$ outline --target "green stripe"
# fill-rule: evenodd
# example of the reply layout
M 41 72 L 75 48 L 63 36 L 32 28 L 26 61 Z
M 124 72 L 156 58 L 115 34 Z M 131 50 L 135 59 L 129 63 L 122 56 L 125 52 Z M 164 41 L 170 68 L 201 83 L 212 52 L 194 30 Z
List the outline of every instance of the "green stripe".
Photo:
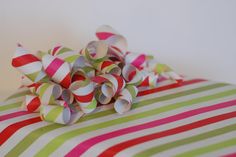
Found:
M 12 104 L 0 106 L 0 112 L 11 109 L 16 108 L 21 106 L 22 102 L 23 101 L 19 102 L 16 102 Z
M 77 55 L 73 55 L 65 58 L 64 60 L 67 62 L 72 63 L 76 61 L 76 59 L 78 59 L 80 55 L 79 54 Z
M 27 91 L 23 91 L 23 92 L 16 93 L 7 98 L 6 100 L 8 100 L 22 96 L 24 96 L 31 93 L 28 89 Z
M 183 139 L 175 141 L 174 141 L 164 144 L 156 146 L 153 147 L 145 150 L 134 155 L 134 157 L 136 157 L 151 156 L 167 150 L 175 148 L 180 146 L 189 144 L 203 140 L 217 136 L 236 130 L 236 124 L 232 124 L 234 125 L 231 125 L 214 130 L 208 132 L 202 133 L 198 135 L 193 136 Z M 181 157 L 188 157 L 192 155 L 188 154 L 184 154 L 186 153 L 182 154 L 176 156 Z
M 40 90 L 39 88 L 39 93 L 38 93 L 40 97 L 41 98 L 42 98 L 44 94 L 47 89 L 48 87 L 49 89 L 50 84 L 48 83 L 44 83 L 40 88 L 39 86 Z
M 93 99 L 91 103 L 87 106 L 84 108 L 89 109 L 95 109 L 97 104 L 97 103 L 96 99 Z
M 51 124 L 51 125 L 40 128 L 33 131 L 29 134 L 16 145 L 16 146 L 6 155 L 10 157 L 13 156 L 18 156 L 24 151 L 35 141 L 41 136 L 44 134 L 45 134 L 58 128 L 64 127 L 64 126 L 57 124 Z M 185 96 L 201 92 L 217 88 L 227 86 L 227 84 L 217 83 L 218 84 L 214 84 L 196 88 L 194 89 L 190 89 L 185 91 L 167 95 L 155 98 L 154 99 L 156 100 L 153 101 L 159 102 L 168 100 L 176 98 L 183 96 Z M 112 109 L 104 111 L 84 116 L 77 122 L 82 122 L 98 118 L 110 115 L 115 113 L 116 112 Z M 145 100 L 138 103 L 134 103 L 132 108 L 139 108 L 143 106 L 150 105 L 147 103 L 149 102 Z
M 134 88 L 137 88 L 135 86 L 129 85 L 125 87 L 127 88 L 127 89 L 130 93 L 133 99 L 137 96 L 136 92 Z
M 57 148 L 68 140 L 80 135 L 86 133 L 101 129 L 112 126 L 143 118 L 144 118 L 155 115 L 160 113 L 165 112 L 186 106 L 192 105 L 194 104 L 212 100 L 219 98 L 220 98 L 234 94 L 236 94 L 236 89 L 232 89 L 234 90 L 230 90 L 223 92 L 207 96 L 205 96 L 186 101 L 173 104 L 158 108 L 153 109 L 148 111 L 141 112 L 136 114 L 124 117 L 119 118 L 104 122 L 81 128 L 70 131 L 58 136 L 51 141 L 35 155 L 39 157 L 42 156 L 47 156 L 54 152 Z M 146 100 L 147 101 L 149 101 L 149 104 L 155 103 L 154 99 Z M 142 104 L 142 101 L 138 103 L 138 104 Z
M 199 155 L 205 154 L 208 153 L 222 149 L 229 147 L 234 146 L 236 145 L 236 138 L 235 138 L 228 140 L 217 143 L 204 147 L 197 149 L 187 152 L 177 155 L 177 157 L 184 157 L 188 156 L 189 157 L 193 157 Z
M 30 80 L 34 82 L 39 74 L 41 72 L 39 71 L 29 74 L 26 75 Z
M 54 108 L 46 114 L 44 118 L 45 118 L 45 120 L 53 122 L 55 122 L 55 121 L 58 117 L 63 111 L 64 108 L 61 106 L 57 106 Z
M 72 51 L 72 49 L 65 47 L 63 47 L 63 49 L 62 47 L 56 55 L 59 55 L 69 51 Z

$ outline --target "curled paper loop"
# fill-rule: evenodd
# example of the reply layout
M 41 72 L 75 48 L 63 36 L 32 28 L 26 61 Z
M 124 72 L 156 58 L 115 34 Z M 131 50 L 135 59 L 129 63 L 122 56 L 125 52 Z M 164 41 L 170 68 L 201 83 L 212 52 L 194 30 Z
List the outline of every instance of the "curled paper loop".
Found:
M 70 65 L 66 62 L 54 56 L 47 54 L 45 54 L 42 58 L 42 63 L 45 70 L 45 71 L 50 78 L 57 83 L 58 83 L 64 87 L 67 88 L 70 86 L 71 80 L 70 72 L 71 70 Z
M 121 76 L 112 74 L 105 74 L 103 75 L 97 76 L 93 78 L 93 81 L 99 85 L 100 85 L 97 92 L 96 93 L 97 100 L 102 104 L 106 104 L 110 102 L 112 98 L 113 97 L 117 94 L 124 88 L 125 84 L 126 84 L 124 79 Z
M 12 65 L 23 74 L 22 81 L 22 87 L 28 88 L 31 94 L 25 95 L 25 99 L 22 105 L 22 109 L 31 112 L 38 112 L 43 120 L 50 122 L 67 125 L 75 123 L 83 116 L 95 111 L 98 105 L 104 105 L 115 102 L 109 106 L 112 106 L 116 112 L 122 114 L 128 111 L 132 108 L 132 103 L 136 96 L 140 87 L 151 88 L 157 86 L 159 78 L 162 77 L 180 82 L 182 81 L 182 77 L 176 73 L 169 67 L 156 61 L 153 57 L 145 54 L 140 54 L 127 51 L 128 47 L 126 38 L 109 26 L 105 25 L 98 28 L 96 34 L 99 40 L 90 42 L 83 48 L 79 51 L 75 51 L 69 48 L 60 45 L 56 46 L 46 52 L 40 51 L 35 55 L 30 53 L 19 44 L 17 48 L 12 60 Z
M 76 81 L 71 84 L 70 89 L 74 95 L 75 99 L 78 103 L 81 109 L 84 113 L 89 113 L 96 109 L 97 102 L 94 96 L 94 86 L 93 81 L 92 83 L 89 79 L 85 79 L 87 80 Z
M 43 67 L 41 62 L 37 57 L 32 54 L 31 54 L 20 45 L 18 45 L 18 46 L 12 60 L 12 66 L 19 70 L 21 72 L 32 81 L 35 82 L 37 82 L 44 78 L 46 75 L 44 71 L 43 72 Z
M 137 96 L 138 90 L 134 85 L 127 85 L 120 93 L 118 98 L 117 99 L 114 104 L 114 109 L 120 114 L 122 114 L 130 110 L 131 108 L 132 103 L 133 99 Z
M 39 97 L 34 95 L 27 95 L 25 96 L 25 100 L 22 104 L 22 109 L 27 111 L 34 112 L 39 112 L 41 103 Z

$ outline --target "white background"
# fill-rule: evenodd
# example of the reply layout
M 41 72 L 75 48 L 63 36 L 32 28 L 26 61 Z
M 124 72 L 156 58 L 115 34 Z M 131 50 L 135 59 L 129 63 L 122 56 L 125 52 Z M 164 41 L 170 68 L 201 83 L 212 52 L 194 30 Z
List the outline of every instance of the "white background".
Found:
M 11 58 L 16 46 L 17 41 L 22 43 L 25 47 L 33 52 L 40 50 L 46 50 L 59 43 L 75 49 L 79 49 L 86 45 L 89 41 L 95 39 L 94 33 L 97 27 L 103 24 L 109 24 L 126 37 L 128 41 L 130 50 L 152 54 L 160 61 L 170 65 L 178 72 L 193 77 L 197 77 L 232 83 L 236 84 L 236 0 L 0 0 L 0 75 L 0 98 L 4 98 L 18 87 L 20 75 L 16 70 L 11 67 Z

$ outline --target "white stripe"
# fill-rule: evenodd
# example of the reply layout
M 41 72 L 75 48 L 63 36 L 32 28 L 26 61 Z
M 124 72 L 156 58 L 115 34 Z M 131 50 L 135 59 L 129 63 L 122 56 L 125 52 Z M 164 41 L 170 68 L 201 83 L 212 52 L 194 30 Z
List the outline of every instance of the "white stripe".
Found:
M 188 151 L 194 150 L 199 148 L 208 146 L 215 143 L 222 142 L 222 141 L 231 139 L 232 137 L 236 137 L 236 131 L 232 131 L 232 132 L 227 133 L 210 138 L 196 142 L 181 146 L 171 149 L 168 150 L 158 154 L 155 156 L 172 156 L 176 155 L 181 154 Z M 226 122 L 225 126 L 229 125 Z M 205 130 L 208 131 L 210 130 Z M 218 156 L 220 155 L 215 155 Z M 236 123 L 235 121 L 234 123 Z M 184 136 L 183 138 L 185 138 Z
M 117 154 L 116 157 L 121 157 L 122 155 L 129 154 L 129 156 L 133 156 L 139 152 L 146 150 L 155 146 L 156 146 L 172 142 L 178 140 L 182 140 L 180 139 L 187 138 L 193 136 L 220 128 L 233 124 L 235 124 L 235 122 L 236 118 L 232 118 L 227 120 L 226 120 L 211 124 L 199 128 L 193 129 L 188 131 L 173 135 L 153 140 L 140 144 L 133 146 L 122 151 Z M 215 112 L 211 112 L 212 115 L 202 114 L 203 117 L 201 118 L 206 118 L 220 114 L 226 113 L 230 111 L 229 110 L 221 111 L 223 110 L 219 110 Z M 178 126 L 182 125 L 177 123 L 172 126 L 173 128 L 177 126 Z M 163 130 L 159 127 L 155 130 L 159 132 L 159 130 L 161 131 Z M 193 118 L 194 119 L 190 120 L 189 121 L 190 122 L 198 120 Z M 159 154 L 155 154 L 155 156 L 162 156 L 164 155 Z M 188 119 L 183 120 L 187 122 L 185 123 L 188 124 L 188 120 Z M 171 123 L 167 125 L 171 126 Z M 128 139 L 124 139 L 125 141 Z M 201 116 L 202 115 L 198 116 L 201 117 Z M 169 128 L 170 130 L 171 128 L 171 127 Z M 181 152 L 181 150 L 178 151 Z M 162 126 L 165 127 L 167 126 Z
M 142 96 L 136 97 L 134 101 L 135 102 L 137 102 L 143 99 L 143 98 L 147 98 L 150 99 L 155 98 L 157 97 L 166 95 L 167 93 L 170 94 L 178 93 L 188 90 L 195 88 L 198 88 L 206 86 L 215 84 L 215 83 L 207 81 L 202 82 L 196 83 L 190 85 L 182 86 L 175 88 L 171 89 L 171 92 L 170 90 L 166 90 L 158 92 L 157 92 L 150 94 Z
M 31 118 L 36 117 L 39 115 L 35 113 L 31 113 L 33 114 L 29 114 L 18 117 L 15 117 L 4 121 L 0 122 L 1 126 L 0 124 L 0 131 L 1 133 L 4 129 L 12 124 L 25 120 Z
M 146 135 L 157 132 L 159 132 L 179 126 L 187 124 L 216 115 L 228 112 L 234 107 L 228 107 L 228 108 L 212 111 L 198 115 L 174 122 L 173 122 L 159 126 L 149 129 L 147 129 L 124 135 L 107 140 L 94 146 L 87 151 L 84 155 L 85 156 L 89 156 L 92 152 L 95 156 L 111 146 L 111 144 L 114 145 L 124 141 L 128 141 L 130 139 L 134 139 L 134 138 Z M 140 145 L 143 145 L 141 146 L 137 145 L 138 148 L 134 147 L 126 150 L 125 149 L 123 154 L 121 151 L 120 156 L 131 156 L 133 156 L 137 151 L 138 150 L 147 149 L 146 143 Z M 175 109 L 175 113 L 170 114 L 172 113 L 166 112 L 168 113 L 163 113 L 155 117 L 152 117 L 147 120 L 143 121 L 144 122 L 152 121 L 154 119 L 158 119 L 166 117 L 169 115 L 172 115 L 177 114 L 182 112 L 178 112 L 177 113 Z M 117 129 L 135 125 L 132 123 L 129 125 L 123 125 L 116 128 L 115 127 L 109 128 L 106 130 L 104 130 L 104 132 L 108 132 L 107 130 L 111 131 Z M 85 136 L 91 137 L 95 136 L 92 134 L 96 134 L 96 132 L 92 132 L 94 133 L 89 135 L 84 135 L 79 138 L 85 138 Z M 185 112 L 186 111 L 190 110 L 187 108 L 185 108 Z M 159 142 L 154 142 L 154 145 L 158 143 L 159 145 Z M 62 148 L 62 147 L 58 149 L 59 151 L 64 148 Z M 186 136 L 180 136 L 183 138 Z M 201 102 L 199 105 L 202 106 Z M 211 103 L 211 105 L 216 103 Z M 163 137 L 163 142 L 165 141 Z M 102 133 L 98 133 L 98 135 L 100 134 Z M 149 146 L 152 144 L 148 144 Z M 136 123 L 139 124 L 141 123 Z M 175 135 L 178 136 L 180 135 Z
M 22 102 L 24 100 L 25 96 L 21 96 L 19 97 L 13 98 L 8 100 L 4 102 L 3 101 L 1 105 L 0 103 L 0 107 L 3 106 L 5 106 L 10 105 L 15 103 Z
M 26 74 L 30 74 L 41 71 L 42 67 L 42 63 L 40 61 L 36 61 L 19 67 L 16 68 L 22 72 L 22 73 L 28 75 Z
M 80 123 L 76 125 L 68 126 L 65 128 L 58 129 L 46 134 L 41 137 L 35 142 L 26 150 L 25 154 L 27 154 L 27 152 L 32 155 L 31 148 L 33 151 L 36 147 L 36 149 L 41 148 L 48 143 L 45 143 L 45 139 L 47 139 L 49 141 L 54 138 L 54 137 L 63 133 L 70 130 L 85 126 L 94 124 L 95 123 L 101 122 L 105 120 L 110 120 L 111 118 L 109 117 L 112 117 L 112 119 L 116 118 L 120 118 L 118 117 L 120 116 L 114 117 L 114 115 L 110 115 L 112 116 L 107 116 L 101 118 L 97 118 L 96 121 L 92 120 L 87 121 Z M 131 110 L 130 112 L 134 111 L 133 112 L 133 113 L 128 114 L 130 115 L 144 110 L 141 110 L 146 107 L 142 107 L 142 109 Z M 148 106 L 153 106 L 151 107 L 156 108 L 156 106 L 150 105 Z M 191 98 L 193 97 L 187 96 Z M 225 90 L 225 88 L 222 89 Z M 17 140 L 16 143 L 18 143 Z M 227 88 L 229 88 L 228 86 Z
M 69 64 L 66 62 L 64 62 L 59 68 L 58 70 L 57 68 L 57 70 L 52 77 L 52 79 L 59 83 L 63 80 L 70 71 Z
M 107 121 L 118 118 L 132 115 L 138 113 L 156 108 L 157 108 L 157 105 L 158 104 L 158 106 L 164 106 L 171 103 L 175 103 L 178 102 L 178 100 L 177 99 L 174 100 L 167 101 L 160 103 L 160 104 L 156 103 L 144 107 L 129 111 L 129 114 L 119 115 L 114 116 L 114 114 L 112 115 L 106 116 L 101 118 L 97 118 L 96 121 L 93 120 L 82 123 L 76 125 L 68 126 L 65 128 L 60 128 L 56 130 L 50 132 L 42 136 L 25 151 L 25 155 L 27 155 L 32 154 L 31 149 L 34 150 L 36 149 L 34 148 L 42 148 L 48 143 L 45 143 L 45 139 L 48 139 L 49 142 L 57 136 L 69 131 L 90 125 L 91 125 L 102 122 Z M 182 101 L 183 99 L 188 100 L 190 100 L 198 96 L 204 96 L 207 94 L 211 94 L 216 93 L 221 91 L 225 91 L 227 89 L 232 89 L 231 85 L 227 87 L 221 88 L 217 90 L 216 89 L 207 91 L 200 93 L 189 96 L 182 97 L 182 99 L 179 99 L 179 101 Z M 133 123 L 132 121 L 131 123 Z M 170 103 L 167 103 L 168 102 Z
M 2 145 L 1 144 L 0 151 L 1 156 L 5 156 L 10 150 L 18 144 L 18 142 L 19 142 L 29 134 L 35 130 L 41 127 L 52 124 L 44 121 L 41 122 L 28 125 L 22 128 L 15 133 Z
M 113 113 L 112 115 L 104 116 L 106 117 L 97 118 L 96 121 L 92 119 L 81 123 L 76 124 L 71 126 L 67 126 L 66 128 L 60 128 L 56 130 L 50 132 L 43 135 L 28 148 L 23 154 L 27 156 L 27 155 L 32 154 L 31 150 L 33 150 L 38 149 L 43 147 L 47 144 L 45 141 L 46 138 L 49 142 L 50 141 L 55 137 L 68 131 L 73 131 L 71 130 L 83 127 L 105 121 L 114 119 L 119 118 L 126 115 L 120 115 L 114 114 L 116 115 L 115 117 Z M 156 108 L 156 104 L 152 104 L 144 107 L 129 111 L 129 115 L 135 114 L 143 111 L 148 110 L 155 108 Z M 164 101 L 158 106 L 163 106 L 169 103 L 173 103 L 177 102 L 176 99 L 172 99 L 174 100 Z M 192 96 L 185 96 L 181 97 L 180 101 L 184 99 L 186 99 L 186 100 L 194 98 L 196 95 Z M 208 93 L 211 94 L 211 92 L 215 92 L 216 89 L 215 89 L 211 91 L 207 91 L 200 94 L 204 95 Z M 219 91 L 224 91 L 228 88 L 233 88 L 227 86 L 227 88 L 224 88 Z M 202 85 L 199 82 L 198 86 Z M 172 89 L 168 90 L 171 91 L 171 90 Z M 218 89 L 217 92 L 219 92 Z M 166 94 L 168 94 L 167 92 Z
M 19 111 L 20 111 L 18 106 L 17 108 L 15 108 L 7 110 L 0 112 L 0 116 L 12 113 Z

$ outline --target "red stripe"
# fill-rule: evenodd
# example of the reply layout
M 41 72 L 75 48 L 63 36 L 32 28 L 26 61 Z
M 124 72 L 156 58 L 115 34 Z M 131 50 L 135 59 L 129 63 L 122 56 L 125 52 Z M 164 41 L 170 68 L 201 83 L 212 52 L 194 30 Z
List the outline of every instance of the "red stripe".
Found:
M 56 72 L 62 65 L 64 62 L 63 60 L 62 62 L 62 60 L 58 58 L 54 58 L 54 59 L 48 66 L 45 70 L 45 71 L 48 75 L 52 77 Z
M 236 152 L 235 152 L 231 154 L 228 154 L 222 157 L 236 157 Z
M 117 91 L 118 93 L 123 86 L 124 84 L 124 81 L 122 77 L 114 74 L 113 75 L 116 79 L 118 83 L 118 87 Z
M 83 103 L 87 103 L 91 101 L 92 101 L 92 100 L 94 96 L 94 92 L 92 91 L 90 94 L 81 96 L 75 95 L 75 97 L 78 101 Z
M 14 67 L 18 67 L 23 66 L 30 63 L 39 61 L 39 59 L 33 55 L 31 54 L 27 54 L 20 56 L 12 59 L 12 66 Z
M 70 73 L 66 75 L 66 77 L 59 83 L 65 88 L 69 88 L 69 87 L 71 83 L 71 78 Z
M 145 91 L 139 92 L 140 93 L 139 96 L 141 96 L 154 93 L 157 92 L 166 90 L 179 87 L 179 85 L 177 86 L 174 84 L 170 85 L 172 86 L 168 85 L 164 86 L 149 90 Z M 23 121 L 21 121 L 13 124 L 4 129 L 5 130 L 10 127 L 10 129 L 13 129 L 11 135 L 7 135 L 9 136 L 4 140 L 4 142 L 9 138 L 11 138 L 9 137 L 15 133 L 13 132 L 15 132 L 20 129 L 22 127 L 19 127 L 19 125 L 22 126 L 23 123 L 25 127 L 26 126 L 32 124 L 28 122 L 25 122 L 25 120 Z M 182 86 L 188 85 L 196 83 L 205 81 L 206 80 L 198 79 L 192 79 L 194 80 L 184 81 L 182 84 Z M 0 140 L 2 140 L 1 137 L 2 134 L 0 134 Z M 102 80 L 105 78 L 99 78 Z M 15 131 L 14 130 L 14 129 L 18 129 Z
M 155 120 L 141 124 L 136 125 L 125 128 L 120 129 L 110 132 L 93 137 L 84 141 L 80 143 L 69 152 L 66 156 L 67 157 L 80 156 L 85 152 L 91 148 L 93 146 L 104 141 L 127 134 L 133 133 L 138 131 L 155 127 L 170 123 L 176 121 L 180 120 L 207 112 L 216 110 L 232 106 L 236 106 L 236 99 L 220 103 L 210 106 L 203 107 L 184 112 L 167 117 Z
M 111 61 L 104 61 L 101 66 L 101 70 L 104 70 L 102 69 L 113 64 Z
M 168 136 L 173 135 L 187 131 L 201 127 L 211 124 L 228 119 L 236 117 L 236 111 L 232 112 L 231 112 L 219 115 L 204 119 L 199 121 L 184 125 L 171 129 L 160 132 L 158 132 L 144 136 L 143 136 L 126 141 L 115 145 L 107 149 L 100 154 L 99 157 L 102 157 L 113 156 L 127 148 L 143 143 L 149 141 L 154 140 L 158 138 L 162 138 Z
M 41 103 L 39 97 L 36 97 L 32 99 L 31 101 L 27 106 L 27 110 L 30 112 L 34 112 L 38 107 L 39 109 L 39 107 Z
M 33 118 L 22 121 L 12 124 L 5 128 L 0 134 L 0 145 L 1 145 L 17 131 L 22 128 L 28 125 L 40 122 L 41 120 L 41 118 L 40 117 L 36 117 L 34 118 Z
M 24 115 L 29 114 L 30 114 L 30 112 L 24 111 L 19 111 L 15 112 L 7 114 L 0 116 L 0 122 L 5 120 L 13 118 Z
M 193 80 L 183 81 L 181 84 L 175 83 L 160 87 L 148 90 L 142 91 L 141 90 L 138 94 L 138 96 L 142 96 L 158 92 L 174 88 L 180 87 L 182 86 L 191 84 L 200 82 L 207 81 L 203 79 L 195 79 Z
M 58 47 L 53 48 L 52 53 L 53 57 L 55 55 L 56 51 L 60 48 L 62 47 L 60 46 L 56 46 Z
M 96 32 L 96 37 L 97 35 L 98 39 L 103 40 L 105 40 L 111 36 L 115 35 L 113 33 L 105 32 L 98 32 L 97 34 Z

